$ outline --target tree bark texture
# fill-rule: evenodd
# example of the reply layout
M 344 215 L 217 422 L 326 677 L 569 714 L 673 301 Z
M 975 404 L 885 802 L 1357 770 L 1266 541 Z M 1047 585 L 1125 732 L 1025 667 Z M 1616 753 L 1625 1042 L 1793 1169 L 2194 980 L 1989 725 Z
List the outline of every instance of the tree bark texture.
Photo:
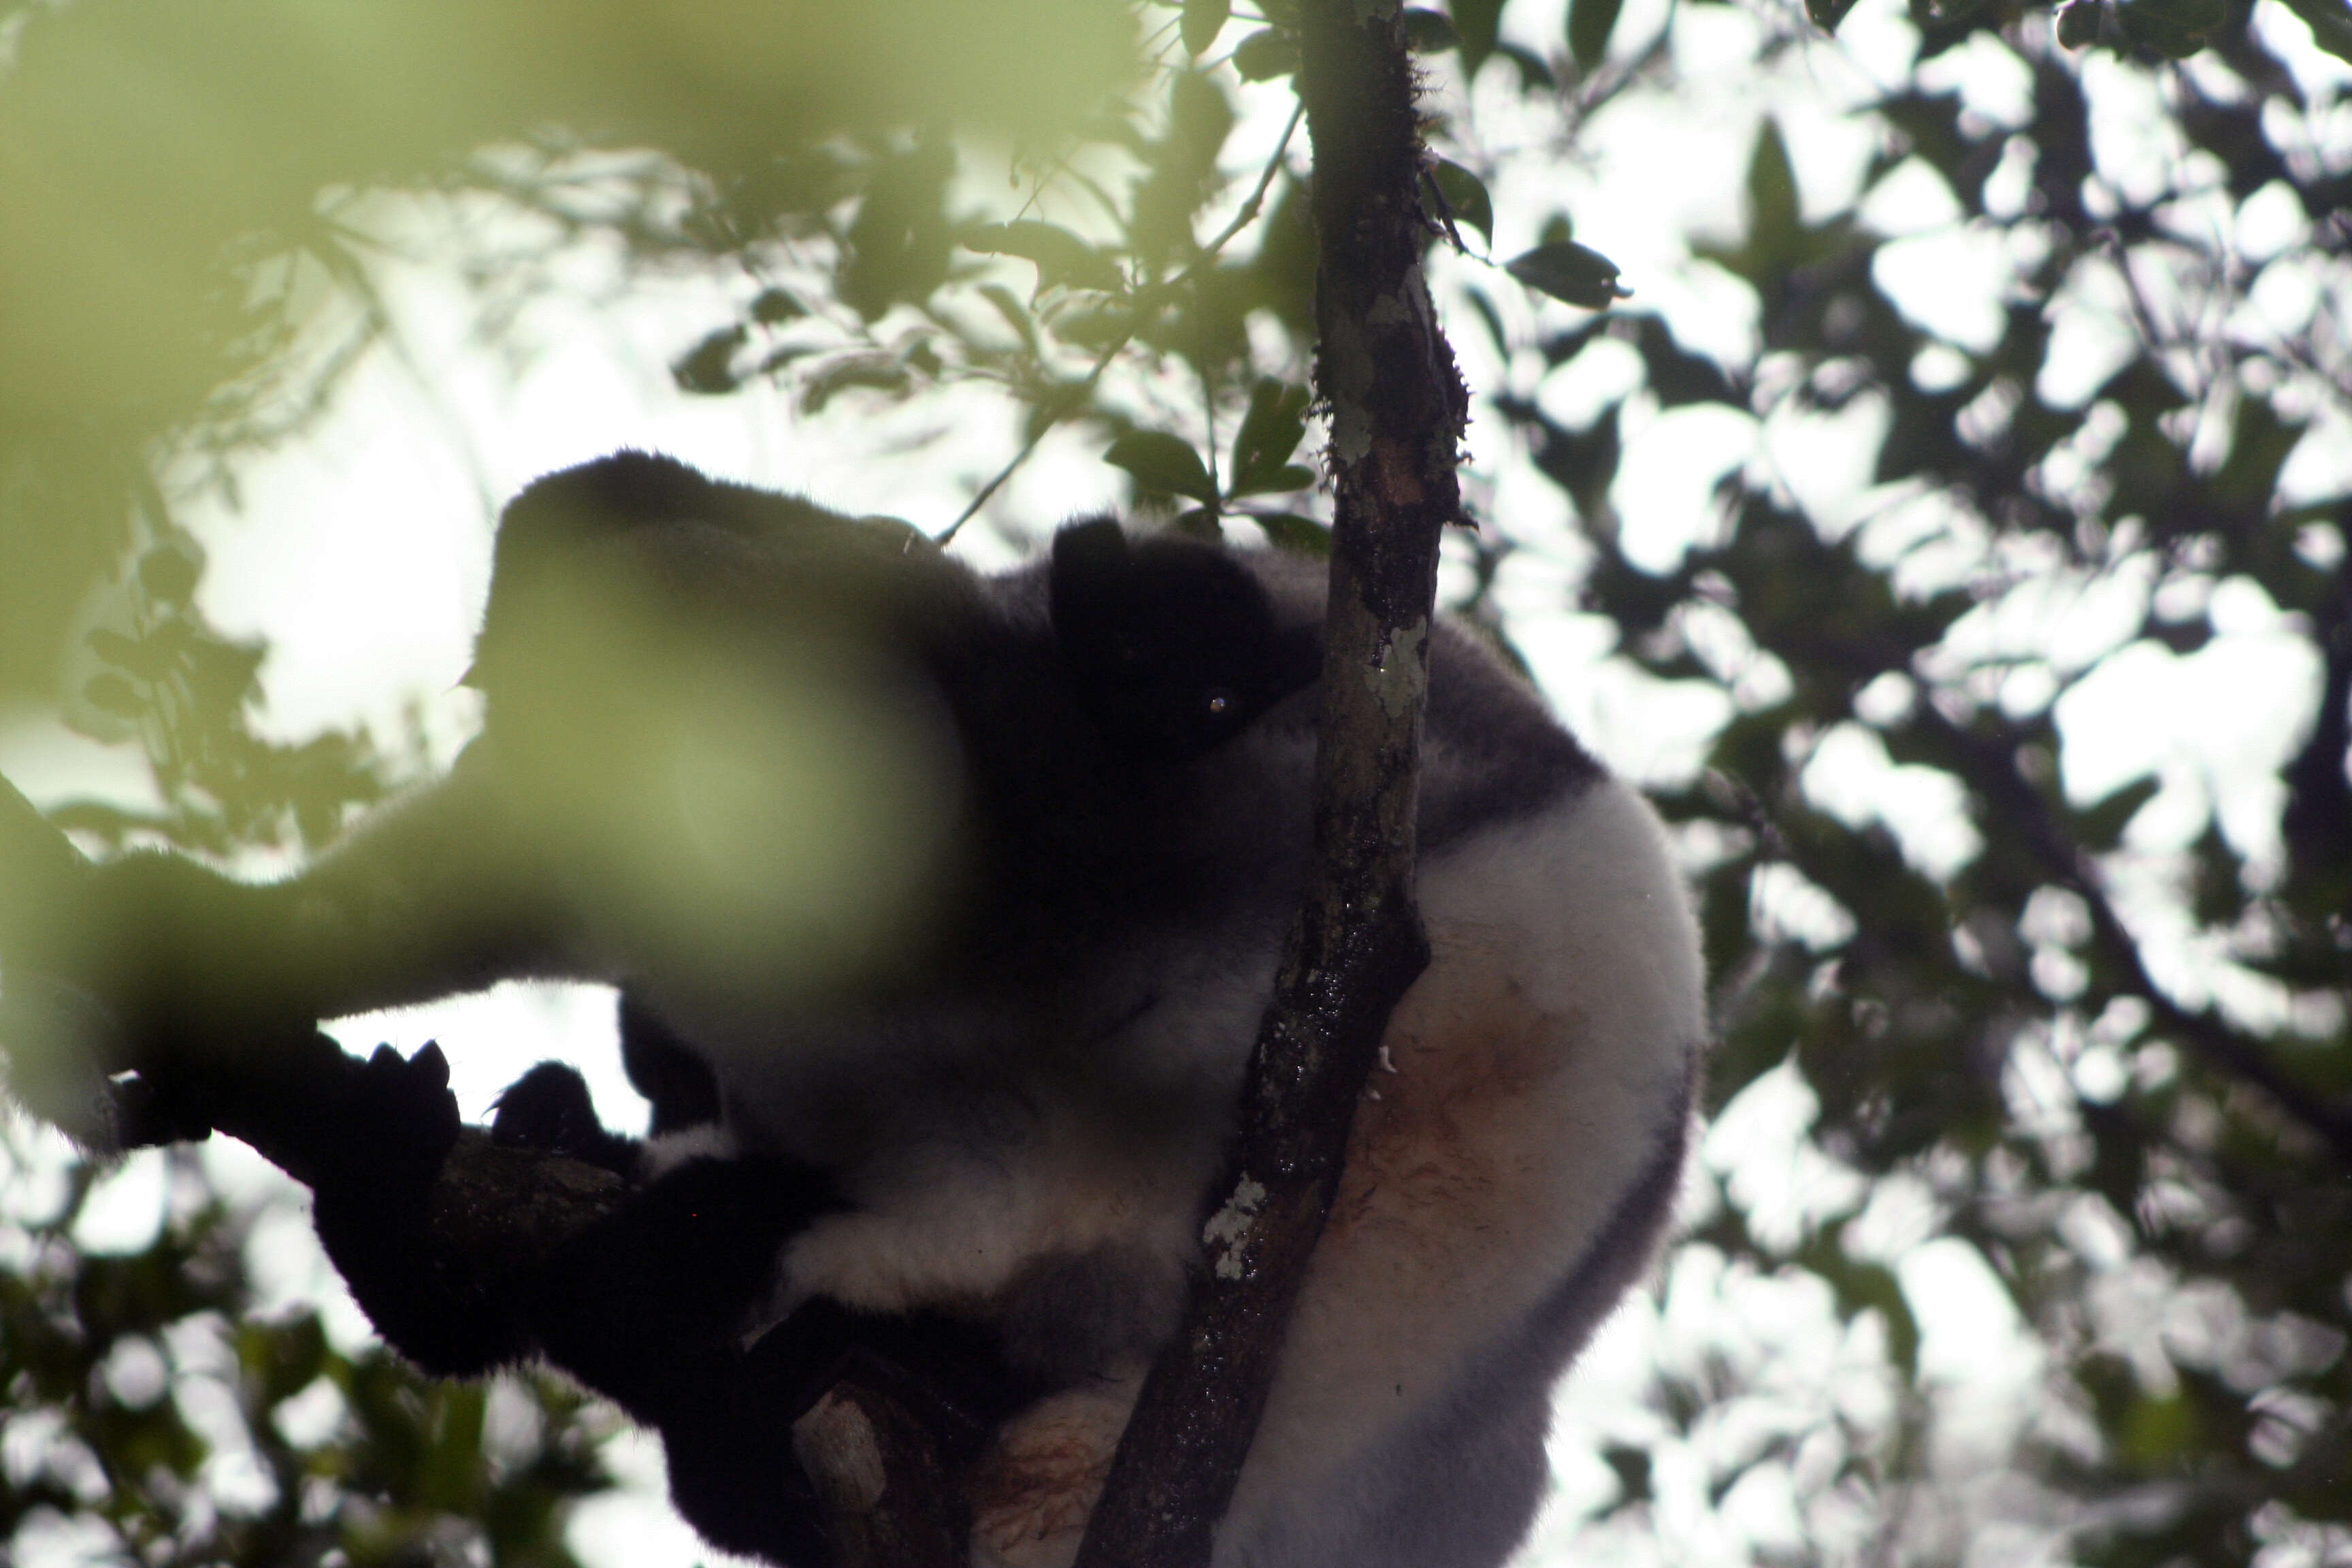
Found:
M 1204 1234 L 1207 1267 L 1182 1330 L 1147 1379 L 1078 1558 L 1080 1568 L 1193 1568 L 1205 1563 L 1260 1417 L 1293 1301 L 1335 1194 L 1352 1121 L 1392 1008 L 1428 961 L 1412 893 L 1419 746 L 1440 531 L 1458 512 L 1456 466 L 1467 398 L 1434 314 L 1420 260 L 1431 232 L 1418 195 L 1423 153 L 1401 8 L 1355 0 L 1307 0 L 1301 7 L 1303 94 L 1314 154 L 1313 215 L 1318 244 L 1317 387 L 1329 412 L 1336 510 L 1316 790 L 1317 868 L 1289 944 L 1244 1089 L 1237 1148 Z

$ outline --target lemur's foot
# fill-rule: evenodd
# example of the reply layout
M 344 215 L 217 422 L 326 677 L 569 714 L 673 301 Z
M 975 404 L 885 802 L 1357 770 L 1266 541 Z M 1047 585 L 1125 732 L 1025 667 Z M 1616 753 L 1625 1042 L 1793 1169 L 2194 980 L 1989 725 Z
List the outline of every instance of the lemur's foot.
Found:
M 592 1163 L 627 1178 L 635 1174 L 639 1144 L 634 1140 L 608 1131 L 598 1119 L 585 1081 L 576 1069 L 559 1062 L 542 1061 L 530 1069 L 499 1095 L 489 1128 L 493 1144 L 537 1150 Z

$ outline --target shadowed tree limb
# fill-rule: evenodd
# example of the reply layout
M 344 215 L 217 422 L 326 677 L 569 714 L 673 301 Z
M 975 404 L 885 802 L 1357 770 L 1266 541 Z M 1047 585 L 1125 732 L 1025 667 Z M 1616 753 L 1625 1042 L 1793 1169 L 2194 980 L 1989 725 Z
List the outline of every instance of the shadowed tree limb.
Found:
M 1316 785 L 1316 868 L 1244 1086 L 1239 1138 L 1207 1236 L 1207 1268 L 1182 1328 L 1147 1379 L 1078 1558 L 1081 1568 L 1183 1568 L 1204 1563 L 1259 1420 L 1293 1300 L 1335 1193 L 1353 1116 L 1391 1010 L 1428 960 L 1412 893 L 1419 742 L 1440 531 L 1458 514 L 1456 464 L 1467 399 L 1437 322 L 1420 265 L 1429 230 L 1416 194 L 1423 154 L 1402 14 L 1397 5 L 1309 0 L 1301 8 L 1301 87 L 1314 153 L 1313 215 L 1318 245 L 1317 387 L 1331 414 L 1330 470 L 1337 500 Z

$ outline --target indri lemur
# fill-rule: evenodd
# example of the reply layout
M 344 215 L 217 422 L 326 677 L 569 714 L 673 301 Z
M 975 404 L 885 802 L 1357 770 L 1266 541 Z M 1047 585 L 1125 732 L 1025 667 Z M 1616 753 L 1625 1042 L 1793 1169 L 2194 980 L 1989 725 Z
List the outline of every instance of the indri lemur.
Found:
M 1066 1563 L 1141 1373 L 1176 1321 L 1255 1031 L 1307 876 L 1323 585 L 1319 566 L 1087 522 L 1062 531 L 1045 563 L 982 577 L 912 536 L 627 452 L 540 480 L 506 510 L 476 667 L 486 727 L 447 777 L 367 823 L 307 872 L 272 887 L 236 885 L 182 859 L 136 855 L 97 874 L 115 938 L 71 983 L 110 1016 L 140 1074 L 121 1101 L 130 1140 L 202 1135 L 235 1095 L 300 1096 L 320 1236 L 386 1339 L 428 1371 L 455 1376 L 541 1354 L 662 1432 L 678 1507 L 715 1544 L 806 1568 L 828 1559 L 790 1426 L 850 1355 L 903 1366 L 972 1423 L 964 1474 L 976 1563 Z M 1434 628 L 1420 800 L 1418 892 L 1434 957 L 1397 1011 L 1236 1496 L 1216 1538 L 1220 1568 L 1488 1568 L 1520 1542 L 1546 1484 L 1543 1443 L 1555 1378 L 1649 1258 L 1678 1182 L 1704 1019 L 1696 934 L 1658 825 L 1469 634 Z M 604 1163 L 634 1184 L 618 1215 L 522 1279 L 438 1279 L 416 1261 L 422 1197 L 457 1127 L 439 1052 L 343 1065 L 307 1082 L 188 1065 L 173 1041 L 272 1033 L 514 976 L 588 977 L 621 986 L 626 1061 L 655 1109 L 644 1143 L 600 1129 L 575 1072 L 542 1065 L 508 1092 L 496 1136 Z

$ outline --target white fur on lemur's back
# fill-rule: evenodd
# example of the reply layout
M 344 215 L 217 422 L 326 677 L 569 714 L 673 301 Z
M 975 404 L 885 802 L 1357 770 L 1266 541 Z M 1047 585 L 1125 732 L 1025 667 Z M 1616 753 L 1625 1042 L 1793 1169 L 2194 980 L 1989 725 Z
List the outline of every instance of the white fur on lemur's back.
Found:
M 1386 1037 L 1391 1063 L 1360 1111 L 1339 1199 L 1303 1288 L 1256 1439 L 1217 1542 L 1219 1568 L 1433 1568 L 1416 1542 L 1389 1539 L 1378 1521 L 1402 1495 L 1431 1487 L 1421 1429 L 1446 1400 L 1485 1397 L 1480 1369 L 1496 1363 L 1538 1382 L 1509 1397 L 1539 1400 L 1571 1343 L 1520 1354 L 1514 1341 L 1566 1285 L 1679 1131 L 1689 1101 L 1692 1052 L 1705 1036 L 1697 937 L 1654 814 L 1623 785 L 1603 781 L 1542 812 L 1469 837 L 1423 863 L 1419 888 L 1433 963 L 1398 1008 Z M 1097 1413 L 1132 1398 L 1133 1379 L 1055 1398 L 1012 1425 L 1003 1447 L 1044 1458 L 1005 1467 L 978 1500 L 973 1559 L 988 1568 L 1054 1568 L 1069 1561 L 1118 1425 Z
M 1695 922 L 1653 812 L 1626 787 L 1608 781 L 1539 816 L 1480 834 L 1423 868 L 1419 893 L 1433 961 L 1394 1015 L 1386 1040 L 1396 1073 L 1378 1077 L 1379 1099 L 1360 1106 L 1340 1194 L 1309 1269 L 1252 1456 L 1220 1535 L 1218 1563 L 1370 1564 L 1390 1561 L 1381 1540 L 1360 1534 L 1362 1508 L 1417 1478 L 1382 1473 L 1382 1460 L 1412 1460 L 1393 1440 L 1423 1405 L 1458 1389 L 1482 1354 L 1517 1331 L 1582 1261 L 1687 1113 L 1691 1054 L 1706 1033 Z

